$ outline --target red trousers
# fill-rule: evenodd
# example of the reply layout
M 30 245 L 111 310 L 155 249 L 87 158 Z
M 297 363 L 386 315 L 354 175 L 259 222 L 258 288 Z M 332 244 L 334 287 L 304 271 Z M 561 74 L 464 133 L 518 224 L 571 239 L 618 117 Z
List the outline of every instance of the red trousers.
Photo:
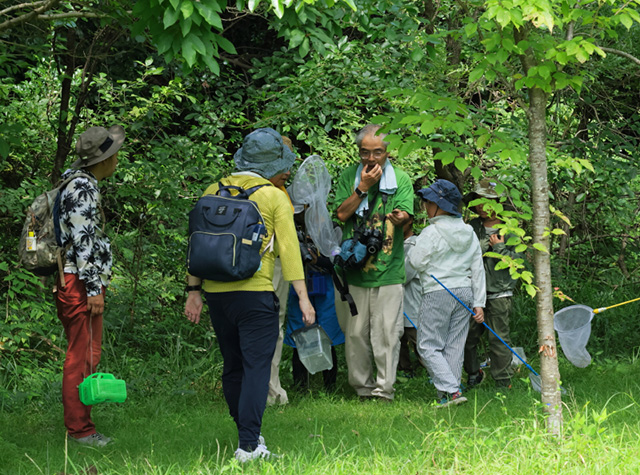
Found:
M 66 284 L 64 288 L 58 288 L 56 295 L 56 304 L 59 318 L 64 328 L 68 344 L 63 370 L 62 397 L 64 412 L 64 422 L 70 436 L 77 438 L 85 437 L 96 432 L 95 426 L 91 419 L 91 406 L 86 406 L 80 401 L 78 386 L 87 376 L 95 372 L 101 356 L 101 347 L 103 320 L 101 315 L 90 318 L 87 309 L 87 297 L 84 282 L 75 274 L 65 274 L 65 280 Z

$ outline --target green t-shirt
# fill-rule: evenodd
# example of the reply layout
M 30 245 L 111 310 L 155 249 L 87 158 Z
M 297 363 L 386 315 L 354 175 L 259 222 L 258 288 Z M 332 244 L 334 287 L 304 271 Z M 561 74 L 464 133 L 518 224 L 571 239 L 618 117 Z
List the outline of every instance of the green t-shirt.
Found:
M 403 284 L 405 280 L 404 253 L 404 237 L 402 227 L 396 227 L 388 220 L 382 219 L 395 208 L 413 215 L 413 187 L 409 176 L 403 171 L 394 167 L 397 184 L 397 190 L 393 195 L 389 195 L 385 206 L 377 184 L 368 190 L 369 205 L 372 209 L 367 220 L 367 227 L 381 230 L 383 234 L 383 242 L 382 249 L 375 255 L 370 258 L 364 268 L 357 270 L 350 270 L 346 273 L 348 284 L 370 288 L 396 284 Z M 338 181 L 336 191 L 336 202 L 340 204 L 346 200 L 354 191 L 355 178 L 358 164 L 355 164 L 342 173 Z M 344 225 L 343 239 L 347 239 L 353 236 L 354 223 L 361 225 L 363 220 L 354 214 Z

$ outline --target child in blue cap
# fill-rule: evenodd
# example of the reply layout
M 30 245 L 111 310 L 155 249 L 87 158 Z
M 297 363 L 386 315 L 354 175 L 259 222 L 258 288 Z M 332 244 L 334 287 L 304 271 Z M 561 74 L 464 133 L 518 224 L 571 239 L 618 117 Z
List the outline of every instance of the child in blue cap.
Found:
M 482 324 L 486 293 L 485 276 L 480 245 L 472 227 L 463 222 L 459 209 L 462 197 L 456 186 L 447 180 L 438 179 L 429 187 L 418 191 L 429 218 L 429 225 L 422 231 L 408 257 L 409 262 L 420 275 L 422 290 L 422 302 L 418 332 L 418 351 L 426 365 L 436 388 L 440 407 L 467 402 L 460 389 L 464 349 L 470 322 L 469 312 L 448 293 L 432 276 L 436 278 L 474 311 L 473 320 Z

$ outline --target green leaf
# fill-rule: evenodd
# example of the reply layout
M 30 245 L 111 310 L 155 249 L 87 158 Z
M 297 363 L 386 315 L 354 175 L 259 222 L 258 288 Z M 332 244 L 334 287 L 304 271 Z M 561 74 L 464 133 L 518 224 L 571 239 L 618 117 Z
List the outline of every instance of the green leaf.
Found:
M 302 42 L 306 36 L 305 33 L 300 30 L 296 29 L 295 29 L 290 32 L 289 47 L 289 48 L 293 49 L 298 47 Z
M 284 14 L 284 8 L 282 2 L 282 0 L 271 0 L 272 6 L 276 15 L 278 18 L 282 18 Z
M 485 69 L 482 67 L 478 67 L 471 71 L 469 75 L 469 82 L 474 82 L 478 80 L 483 77 Z
M 188 19 L 193 13 L 194 12 L 194 8 L 193 3 L 189 0 L 184 0 L 181 5 L 180 8 L 181 11 L 184 19 Z
M 207 3 L 197 2 L 195 5 L 201 15 L 209 25 L 213 26 L 219 30 L 223 29 L 221 20 L 219 15 Z
M 504 38 L 502 41 L 502 45 L 505 50 L 509 51 L 513 51 L 515 47 L 515 43 L 513 39 L 509 38 Z
M 310 47 L 309 38 L 305 37 L 301 45 L 300 44 L 299 53 L 300 57 L 303 58 L 309 53 Z
M 511 15 L 509 10 L 502 8 L 501 7 L 497 13 L 496 18 L 496 19 L 502 28 L 506 27 L 511 21 Z
M 466 159 L 462 157 L 459 157 L 455 159 L 455 164 L 456 168 L 462 172 L 464 172 L 468 167 L 470 162 Z
M 618 14 L 618 18 L 621 24 L 627 28 L 627 30 L 630 30 L 633 25 L 633 21 L 629 14 L 625 13 Z
M 180 22 L 180 26 L 183 37 L 185 37 L 190 33 L 193 22 L 191 18 L 188 18 Z
M 357 11 L 357 8 L 353 0 L 343 0 L 354 12 Z
M 196 59 L 196 50 L 194 44 L 186 37 L 182 43 L 182 55 L 185 60 L 189 66 L 189 67 L 193 67 L 195 63 Z
M 420 127 L 420 132 L 424 135 L 428 135 L 434 132 L 435 128 L 435 122 L 433 121 L 433 117 L 429 117 L 429 118 L 423 121 Z
M 476 22 L 472 22 L 465 25 L 464 30 L 466 37 L 470 37 L 474 36 L 477 31 L 477 24 Z
M 585 168 L 592 172 L 595 172 L 595 170 L 593 166 L 589 160 L 585 159 L 578 159 L 578 160 L 582 165 Z
M 185 41 L 190 41 L 194 47 L 195 51 L 202 55 L 206 54 L 206 48 L 204 44 L 201 39 L 197 36 L 191 33 L 185 39 Z
M 249 10 L 252 12 L 254 12 L 260 1 L 261 0 L 249 0 L 247 5 Z M 302 1 L 301 3 L 303 3 Z
M 418 62 L 422 60 L 424 56 L 424 51 L 420 48 L 416 48 L 412 50 L 411 54 L 411 58 L 414 62 Z
M 534 242 L 533 247 L 540 252 L 547 253 L 548 253 L 548 251 L 546 247 L 540 243 L 535 243 Z
M 218 45 L 225 51 L 230 54 L 237 54 L 237 52 L 234 45 L 227 39 L 220 35 L 216 34 L 214 34 L 215 39 Z
M 204 56 L 203 59 L 204 63 L 208 66 L 209 70 L 216 75 L 219 76 L 220 72 L 220 68 L 218 63 L 213 57 L 209 56 Z
M 532 298 L 536 296 L 537 291 L 535 286 L 530 284 L 524 284 L 525 289 L 529 295 Z
M 165 31 L 158 37 L 156 45 L 158 54 L 163 54 L 171 48 L 174 37 L 170 32 Z
M 165 29 L 169 28 L 172 25 L 176 23 L 180 15 L 180 11 L 167 8 L 165 11 L 163 19 L 163 24 Z
M 476 142 L 476 147 L 479 148 L 484 148 L 490 137 L 490 134 L 483 134 L 479 136 Z
M 457 157 L 457 155 L 455 151 L 451 150 L 447 150 L 439 152 L 434 156 L 435 161 L 436 160 L 440 160 L 441 161 L 443 165 L 448 165 L 448 164 L 453 162 Z
M 330 45 L 334 44 L 333 40 L 322 30 L 320 29 L 315 29 L 310 33 L 320 39 L 323 42 Z
M 589 60 L 589 55 L 584 49 L 580 49 L 576 54 L 576 58 L 580 63 L 584 63 Z

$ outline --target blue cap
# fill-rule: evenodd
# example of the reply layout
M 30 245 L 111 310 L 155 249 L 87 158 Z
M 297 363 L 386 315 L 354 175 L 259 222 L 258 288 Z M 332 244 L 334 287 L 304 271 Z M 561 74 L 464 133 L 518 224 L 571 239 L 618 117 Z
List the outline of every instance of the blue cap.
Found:
M 459 207 L 462 199 L 462 195 L 456 186 L 447 180 L 441 179 L 437 179 L 432 185 L 427 188 L 421 189 L 417 193 L 421 198 L 435 203 L 441 209 L 457 217 L 461 217 L 461 213 L 459 211 Z

